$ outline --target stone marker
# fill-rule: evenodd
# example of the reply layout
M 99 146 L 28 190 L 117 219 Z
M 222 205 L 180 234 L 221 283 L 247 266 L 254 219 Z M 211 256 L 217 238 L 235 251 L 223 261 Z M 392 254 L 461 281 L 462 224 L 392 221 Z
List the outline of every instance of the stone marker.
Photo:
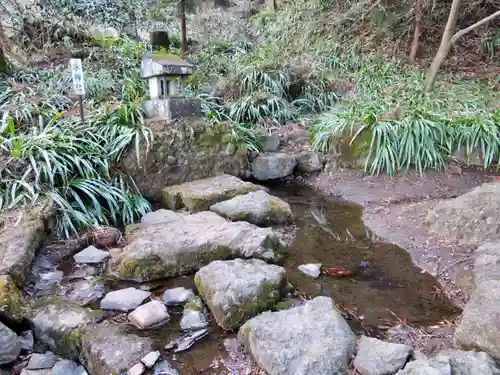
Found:
M 218 324 L 225 329 L 234 329 L 239 327 L 249 319 L 261 312 L 273 308 L 284 293 L 286 284 L 284 268 L 274 265 L 270 265 L 261 260 L 253 259 L 248 260 L 236 259 L 228 261 L 215 261 L 200 269 L 195 276 L 195 283 L 199 293 L 211 311 Z

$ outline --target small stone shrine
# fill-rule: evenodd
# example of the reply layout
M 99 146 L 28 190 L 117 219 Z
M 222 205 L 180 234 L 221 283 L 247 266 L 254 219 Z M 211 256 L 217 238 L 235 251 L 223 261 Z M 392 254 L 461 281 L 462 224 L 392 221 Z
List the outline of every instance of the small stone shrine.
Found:
M 146 114 L 148 118 L 163 118 L 169 121 L 185 117 L 197 117 L 201 116 L 201 102 L 199 99 L 187 98 L 184 95 L 184 88 L 181 79 L 193 74 L 193 65 L 183 60 L 177 56 L 164 51 L 159 51 L 153 42 L 153 51 L 146 53 L 143 57 L 141 65 L 141 77 L 149 80 L 149 94 L 150 98 L 146 101 L 145 106 Z

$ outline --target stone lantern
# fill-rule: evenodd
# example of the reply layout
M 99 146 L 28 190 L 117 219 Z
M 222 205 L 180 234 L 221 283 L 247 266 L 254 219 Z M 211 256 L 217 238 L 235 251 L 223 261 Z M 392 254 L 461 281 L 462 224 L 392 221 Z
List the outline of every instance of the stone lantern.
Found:
M 160 51 L 147 52 L 143 57 L 141 65 L 141 77 L 149 80 L 149 100 L 146 101 L 145 106 L 147 117 L 152 118 L 163 118 L 167 120 L 173 120 L 184 117 L 201 116 L 201 101 L 198 99 L 189 99 L 184 96 L 184 87 L 180 79 L 188 76 L 193 73 L 193 65 L 183 60 L 178 56 Z

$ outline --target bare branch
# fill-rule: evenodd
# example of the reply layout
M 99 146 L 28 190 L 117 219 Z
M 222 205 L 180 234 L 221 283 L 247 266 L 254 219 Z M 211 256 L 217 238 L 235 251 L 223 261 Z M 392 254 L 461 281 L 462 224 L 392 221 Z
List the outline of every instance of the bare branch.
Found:
M 500 10 L 496 12 L 485 18 L 466 28 L 455 33 L 451 39 L 452 44 L 456 42 L 459 38 L 485 24 L 500 16 Z

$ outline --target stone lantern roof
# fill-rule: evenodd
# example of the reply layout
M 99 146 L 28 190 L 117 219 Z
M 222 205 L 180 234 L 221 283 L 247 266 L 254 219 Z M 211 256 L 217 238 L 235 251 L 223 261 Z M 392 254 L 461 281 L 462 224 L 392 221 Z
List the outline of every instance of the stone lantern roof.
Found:
M 193 65 L 185 61 L 178 56 L 160 51 L 153 52 L 149 52 L 144 55 L 141 64 L 141 78 L 147 78 L 163 76 L 172 76 L 176 77 L 181 76 L 190 76 L 193 72 Z

